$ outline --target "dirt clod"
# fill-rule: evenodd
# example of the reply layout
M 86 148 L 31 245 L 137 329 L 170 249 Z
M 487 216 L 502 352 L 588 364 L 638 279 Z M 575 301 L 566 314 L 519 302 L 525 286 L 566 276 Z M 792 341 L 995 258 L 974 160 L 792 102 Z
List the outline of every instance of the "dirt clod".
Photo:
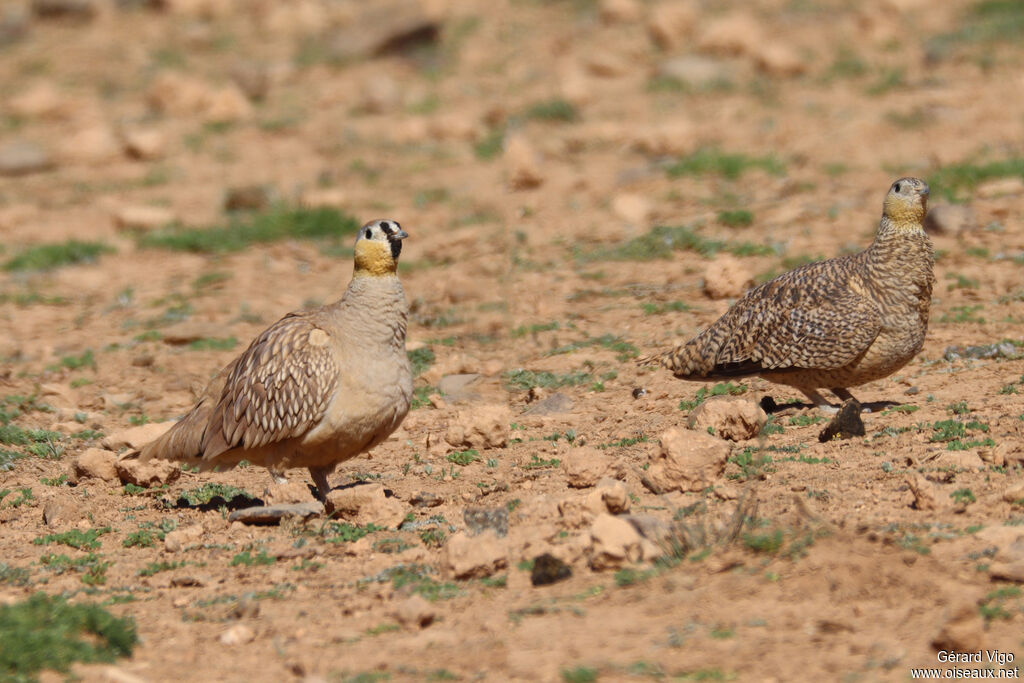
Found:
M 849 399 L 842 404 L 838 411 L 818 436 L 819 442 L 824 443 L 836 439 L 847 439 L 865 435 L 865 427 L 860 416 L 862 408 L 861 404 L 854 399 Z
M 553 584 L 571 577 L 572 573 L 571 567 L 563 561 L 548 553 L 544 553 L 534 558 L 530 578 L 533 586 L 541 586 Z

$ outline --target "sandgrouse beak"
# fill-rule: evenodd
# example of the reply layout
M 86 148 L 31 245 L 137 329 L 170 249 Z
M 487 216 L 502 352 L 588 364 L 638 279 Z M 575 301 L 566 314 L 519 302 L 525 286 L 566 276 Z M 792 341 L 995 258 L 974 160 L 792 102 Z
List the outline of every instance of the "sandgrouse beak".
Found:
M 397 233 L 395 233 L 389 236 L 390 238 L 395 239 L 402 240 L 409 237 L 409 234 L 405 230 L 400 228 Z M 927 189 L 926 192 L 927 194 Z
M 922 183 L 922 187 L 918 188 L 918 193 L 924 197 L 928 197 L 930 193 L 929 187 L 926 183 Z

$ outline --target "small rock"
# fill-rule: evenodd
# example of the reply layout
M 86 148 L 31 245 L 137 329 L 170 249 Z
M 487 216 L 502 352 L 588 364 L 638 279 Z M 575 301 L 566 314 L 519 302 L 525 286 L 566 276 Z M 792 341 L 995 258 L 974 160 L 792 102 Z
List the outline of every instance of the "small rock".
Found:
M 625 193 L 614 196 L 611 203 L 611 210 L 618 218 L 627 223 L 636 226 L 645 227 L 650 219 L 653 212 L 653 203 L 641 194 Z
M 667 0 L 656 5 L 650 11 L 647 29 L 652 40 L 662 49 L 670 50 L 680 46 L 687 40 L 697 20 L 697 15 L 693 6 L 688 3 L 683 3 Z
M 32 0 L 31 6 L 32 14 L 41 19 L 66 19 L 83 22 L 93 19 L 97 12 L 96 0 Z
M 55 526 L 63 524 L 75 522 L 83 517 L 83 511 L 80 506 L 72 502 L 64 500 L 51 500 L 44 505 L 43 516 L 44 523 L 48 526 Z
M 447 573 L 453 578 L 459 579 L 480 578 L 490 576 L 507 566 L 507 542 L 500 538 L 491 530 L 473 537 L 463 533 L 458 533 L 451 536 L 445 545 L 445 560 Z
M 556 392 L 538 400 L 535 397 L 533 404 L 522 415 L 539 416 L 552 415 L 570 412 L 574 406 L 574 402 L 570 396 L 561 392 Z M 540 387 L 535 387 L 530 390 L 530 396 L 536 396 L 535 391 Z
M 688 88 L 695 90 L 705 90 L 713 87 L 732 82 L 736 76 L 733 69 L 726 63 L 718 59 L 697 55 L 685 55 L 664 60 L 659 66 L 656 73 L 659 77 L 675 81 Z
M 988 569 L 989 575 L 992 579 L 999 580 L 1012 581 L 1018 583 L 1024 583 L 1024 559 L 1019 561 L 1007 563 L 994 563 L 990 564 Z
M 30 24 L 28 14 L 22 7 L 7 5 L 0 10 L 0 48 L 6 47 L 23 39 L 28 35 Z
M 232 646 L 249 643 L 255 639 L 255 634 L 252 629 L 244 624 L 236 624 L 230 627 L 219 636 L 219 640 L 223 645 Z
M 631 71 L 631 65 L 627 62 L 613 53 L 605 52 L 599 52 L 588 55 L 585 59 L 586 69 L 591 75 L 603 78 L 615 78 L 625 75 Z
M 144 446 L 162 435 L 173 426 L 173 422 L 165 422 L 161 423 L 149 423 L 144 425 L 127 428 L 106 436 L 101 440 L 101 444 L 104 448 L 117 452 L 126 447 L 133 450 L 139 450 Z
M 78 480 L 95 478 L 110 482 L 118 482 L 119 478 L 116 466 L 117 454 L 109 450 L 98 448 L 88 448 L 75 458 L 72 467 L 74 476 Z
M 767 42 L 759 46 L 755 56 L 756 64 L 762 71 L 774 76 L 794 76 L 804 73 L 807 67 L 798 52 L 790 45 L 780 42 Z
M 311 187 L 303 190 L 301 197 L 301 205 L 310 208 L 328 208 L 345 209 L 349 208 L 351 204 L 351 200 L 346 191 L 338 187 Z
M 228 521 L 254 525 L 264 525 L 277 524 L 284 519 L 293 518 L 304 520 L 325 514 L 325 506 L 319 501 L 307 501 L 307 502 L 287 504 L 278 504 L 270 506 L 256 506 L 235 510 L 228 515 Z
M 977 225 L 975 213 L 970 206 L 958 204 L 938 204 L 929 208 L 924 221 L 924 228 L 926 232 L 936 235 L 957 235 L 975 229 Z
M 398 83 L 389 75 L 382 73 L 375 73 L 363 81 L 361 85 L 359 109 L 369 113 L 382 113 L 396 109 L 400 105 L 402 98 L 402 90 Z
M 738 441 L 750 439 L 757 436 L 767 421 L 767 415 L 757 402 L 740 396 L 723 395 L 711 397 L 691 412 L 688 418 L 688 427 L 701 432 L 707 432 L 723 439 Z
M 284 504 L 304 503 L 312 502 L 313 496 L 308 485 L 298 481 L 291 481 L 283 484 L 273 483 L 267 486 L 264 491 L 263 498 L 264 502 L 269 506 Z
M 61 156 L 71 162 L 87 164 L 102 164 L 118 158 L 121 154 L 121 145 L 113 131 L 108 126 L 100 124 L 83 128 L 67 137 L 62 136 L 60 147 Z
M 224 211 L 263 211 L 279 200 L 279 194 L 275 186 L 258 184 L 230 188 L 226 191 L 223 205 Z
M 703 25 L 698 42 L 699 47 L 703 50 L 735 55 L 744 54 L 750 55 L 757 53 L 762 45 L 771 41 L 765 40 L 760 22 L 753 16 L 744 12 L 735 12 L 710 21 Z
M 975 470 L 984 468 L 984 462 L 978 453 L 971 450 L 965 451 L 946 451 L 941 454 L 936 463 L 937 467 L 954 467 L 960 469 L 964 469 Z
M 641 536 L 629 522 L 604 512 L 595 519 L 590 531 L 592 550 L 589 564 L 595 570 L 618 569 L 628 563 L 640 562 L 642 558 Z
M 392 615 L 398 623 L 407 628 L 426 628 L 436 620 L 436 611 L 432 604 L 419 595 L 415 594 L 399 602 L 392 611 Z
M 601 0 L 599 7 L 599 15 L 602 21 L 607 24 L 626 23 L 630 23 L 638 21 L 642 15 L 642 8 L 640 4 L 637 0 Z
M 455 421 L 449 424 L 445 437 L 446 442 L 456 448 L 467 447 L 475 449 L 501 448 L 507 445 L 509 439 L 511 415 L 506 405 L 488 405 L 467 409 L 459 412 Z
M 447 400 L 451 402 L 467 400 L 477 397 L 476 393 L 472 391 L 469 387 L 481 377 L 476 373 L 462 373 L 460 374 L 446 375 L 441 378 L 438 384 L 438 390 Z
M 404 519 L 406 512 L 405 506 L 395 498 L 387 496 L 383 485 L 376 483 L 369 483 L 331 491 L 327 494 L 328 508 L 333 510 L 334 514 L 346 520 L 360 525 L 373 524 L 387 528 L 396 528 Z
M 845 401 L 830 421 L 818 436 L 819 442 L 824 443 L 836 439 L 846 439 L 865 435 L 865 428 L 860 415 L 862 408 L 861 404 L 853 398 Z
M 252 101 L 260 102 L 264 100 L 268 94 L 271 82 L 269 70 L 266 64 L 253 61 L 243 61 L 235 64 L 230 71 L 231 78 L 244 94 Z
M 203 587 L 211 583 L 211 578 L 193 574 L 182 574 L 174 576 L 170 579 L 170 587 Z
M 60 93 L 54 84 L 48 81 L 42 81 L 33 85 L 20 94 L 10 99 L 8 106 L 12 114 L 20 117 L 33 119 L 51 117 L 60 117 L 66 114 L 70 105 Z
M 476 508 L 469 507 L 464 510 L 463 518 L 471 535 L 475 536 L 487 531 L 492 531 L 499 537 L 505 537 L 508 532 L 508 509 L 504 506 L 491 508 L 482 507 Z
M 242 91 L 233 84 L 219 89 L 211 93 L 207 99 L 203 118 L 209 123 L 231 123 L 247 119 L 252 115 L 253 106 Z
M 125 152 L 129 157 L 140 160 L 152 160 L 161 158 L 165 154 L 166 144 L 166 137 L 160 130 L 139 128 L 122 131 L 122 144 Z
M 427 491 L 422 491 L 414 495 L 410 500 L 410 504 L 415 507 L 426 508 L 436 507 L 441 505 L 446 501 L 443 497 Z
M 121 230 L 147 231 L 154 230 L 175 222 L 177 218 L 173 211 L 165 207 L 147 205 L 122 206 L 114 212 L 114 219 L 116 227 Z
M 976 194 L 979 198 L 990 199 L 1006 196 L 1024 193 L 1024 180 L 1018 177 L 1006 177 L 987 181 L 979 184 L 976 190 Z
M 659 451 L 650 457 L 649 467 L 643 480 L 644 485 L 655 493 L 666 493 L 670 491 L 697 492 L 704 490 L 723 474 L 731 448 L 720 438 L 705 433 L 676 427 L 661 433 Z
M 642 387 L 635 387 L 631 392 L 633 399 L 638 399 L 644 396 L 648 393 L 646 389 Z
M 140 462 L 136 457 L 120 458 L 115 464 L 118 476 L 122 482 L 129 483 L 146 488 L 166 485 L 178 479 L 182 473 L 179 463 L 163 460 L 151 460 L 145 463 Z
M 541 157 L 531 143 L 522 135 L 510 135 L 506 140 L 504 157 L 508 183 L 512 190 L 525 190 L 537 188 L 544 182 L 545 176 L 542 171 Z
M 740 296 L 753 286 L 754 282 L 753 275 L 747 266 L 737 258 L 727 254 L 720 254 L 708 264 L 705 270 L 703 288 L 706 295 L 713 299 L 735 298 Z
M 168 532 L 165 536 L 164 541 L 164 547 L 167 552 L 176 553 L 181 551 L 187 547 L 198 544 L 205 532 L 202 524 L 194 524 L 194 525 Z
M 172 115 L 188 115 L 197 113 L 203 110 L 209 100 L 209 89 L 203 81 L 174 71 L 164 71 L 156 77 L 147 92 L 147 100 L 154 109 Z
M 47 151 L 40 146 L 26 140 L 17 139 L 0 145 L 0 176 L 12 176 L 25 175 L 48 170 L 54 167 L 53 160 Z
M 695 127 L 688 120 L 676 119 L 669 122 L 648 126 L 631 127 L 629 131 L 629 139 L 631 146 L 645 153 L 658 156 L 673 155 L 678 156 L 688 154 L 696 148 L 701 139 Z
M 959 652 L 971 652 L 980 651 L 984 644 L 984 621 L 979 613 L 976 605 L 972 603 L 964 603 L 950 610 L 951 614 L 931 643 L 936 650 L 945 650 Z
M 380 2 L 358 4 L 360 10 L 350 23 L 338 31 L 332 38 L 327 46 L 329 58 L 342 62 L 386 54 L 403 53 L 417 46 L 434 43 L 438 39 L 442 17 L 426 3 L 415 0 L 388 0 Z
M 906 482 L 914 497 L 912 507 L 919 510 L 926 511 L 936 510 L 943 506 L 940 501 L 938 492 L 935 485 L 919 473 L 914 473 L 907 476 Z
M 561 459 L 561 467 L 565 473 L 568 486 L 575 488 L 587 488 L 593 486 L 607 474 L 613 463 L 613 459 L 603 450 L 591 447 L 580 447 L 572 450 Z
M 631 502 L 628 489 L 625 482 L 608 478 L 604 478 L 598 483 L 597 487 L 586 496 L 585 505 L 596 514 L 604 513 L 621 514 L 629 511 Z
M 570 566 L 561 560 L 548 553 L 544 553 L 534 558 L 531 573 L 531 582 L 533 586 L 540 586 L 553 584 L 567 579 L 571 577 L 572 573 Z
M 1011 486 L 1004 491 L 1003 496 L 1003 501 L 1013 504 L 1024 504 L 1024 483 L 1018 483 L 1018 484 Z

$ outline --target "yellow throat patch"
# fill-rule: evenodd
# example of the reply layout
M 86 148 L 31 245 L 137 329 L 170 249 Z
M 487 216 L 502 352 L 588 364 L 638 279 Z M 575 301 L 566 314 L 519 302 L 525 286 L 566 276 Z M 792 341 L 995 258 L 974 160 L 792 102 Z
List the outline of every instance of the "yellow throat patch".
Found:
M 355 266 L 354 275 L 381 276 L 392 274 L 396 272 L 397 264 L 391 253 L 389 245 L 380 242 L 368 240 L 359 240 L 355 246 Z
M 917 199 L 908 200 L 900 196 L 888 195 L 884 202 L 884 216 L 888 217 L 895 228 L 901 231 L 914 231 L 921 230 L 926 211 L 923 200 Z

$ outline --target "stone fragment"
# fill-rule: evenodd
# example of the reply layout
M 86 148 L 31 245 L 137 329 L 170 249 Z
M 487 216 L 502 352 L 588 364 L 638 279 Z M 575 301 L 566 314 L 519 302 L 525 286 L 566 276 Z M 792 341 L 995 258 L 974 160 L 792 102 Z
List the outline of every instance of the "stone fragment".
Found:
M 849 399 L 843 403 L 839 409 L 819 435 L 818 440 L 823 443 L 836 439 L 847 439 L 865 435 L 865 428 L 861 417 L 862 405 L 855 399 Z
M 70 105 L 51 81 L 40 81 L 27 88 L 19 94 L 11 98 L 7 105 L 11 113 L 19 117 L 33 119 L 65 116 Z
M 595 489 L 587 494 L 585 501 L 585 506 L 596 514 L 605 513 L 619 514 L 629 511 L 631 502 L 628 488 L 625 482 L 604 477 L 597 485 Z
M 253 106 L 246 96 L 237 86 L 230 85 L 218 89 L 209 94 L 207 98 L 203 118 L 209 123 L 232 123 L 247 119 L 253 114 Z
M 572 573 L 570 566 L 563 561 L 555 557 L 549 553 L 544 553 L 534 558 L 531 573 L 531 582 L 533 586 L 540 586 L 553 584 L 567 579 L 571 577 Z
M 575 488 L 585 488 L 592 487 L 608 473 L 612 466 L 613 460 L 605 451 L 591 447 L 580 447 L 572 450 L 561 459 L 561 467 L 565 473 L 568 486 Z
M 975 229 L 977 225 L 976 215 L 970 206 L 959 204 L 940 204 L 930 205 L 924 221 L 924 231 L 934 235 L 957 235 Z
M 592 550 L 590 558 L 590 566 L 595 570 L 618 569 L 627 564 L 642 561 L 641 536 L 629 522 L 604 512 L 595 519 L 590 531 Z
M 603 23 L 607 24 L 630 23 L 638 21 L 642 16 L 643 9 L 640 3 L 636 0 L 601 0 L 599 7 L 599 15 Z
M 499 537 L 505 537 L 508 532 L 508 509 L 504 506 L 490 508 L 486 507 L 468 507 L 464 510 L 463 517 L 470 535 L 476 536 L 486 531 L 492 531 Z
M 173 422 L 164 422 L 160 423 L 150 423 L 120 430 L 104 437 L 101 441 L 101 447 L 117 452 L 124 448 L 138 450 L 150 442 L 161 436 L 173 426 Z
M 535 398 L 531 406 L 522 415 L 540 416 L 560 414 L 570 412 L 574 406 L 574 402 L 570 396 L 561 392 L 556 392 L 547 396 Z M 536 396 L 535 390 L 545 391 L 539 387 L 535 387 L 530 390 L 530 396 Z
M 781 42 L 768 42 L 758 46 L 755 56 L 756 65 L 764 72 L 773 76 L 795 76 L 805 72 L 807 67 L 800 55 L 792 46 Z
M 300 481 L 290 481 L 284 484 L 274 483 L 268 485 L 264 491 L 263 498 L 264 502 L 269 506 L 284 504 L 291 504 L 312 502 L 313 496 L 309 486 L 305 483 Z
M 230 627 L 221 634 L 218 639 L 223 645 L 230 646 L 234 646 L 244 644 L 251 642 L 255 639 L 255 634 L 253 630 L 244 624 L 235 624 Z
M 718 254 L 715 259 L 708 264 L 705 270 L 703 290 L 709 298 L 716 299 L 735 298 L 740 296 L 754 285 L 753 274 L 747 266 L 737 258 L 727 254 Z
M 54 164 L 52 157 L 44 148 L 32 142 L 21 139 L 16 139 L 0 145 L 0 176 L 18 176 L 45 171 L 53 168 Z
M 965 602 L 950 609 L 950 615 L 932 641 L 932 646 L 937 650 L 943 650 L 959 652 L 971 652 L 980 651 L 984 645 L 984 621 L 977 608 L 976 604 Z
M 344 62 L 380 55 L 402 53 L 416 46 L 436 42 L 439 33 L 442 17 L 430 4 L 416 0 L 383 0 L 378 2 L 357 4 L 359 11 L 350 23 L 338 30 L 327 45 L 327 52 L 331 59 Z
M 912 505 L 915 509 L 926 511 L 936 510 L 943 506 L 935 485 L 919 473 L 912 473 L 906 477 L 906 482 L 914 497 Z
M 392 611 L 392 615 L 398 623 L 407 628 L 420 629 L 430 626 L 436 620 L 436 611 L 432 604 L 417 593 L 402 600 L 395 605 Z
M 122 482 L 128 483 L 146 488 L 166 485 L 178 479 L 182 473 L 179 463 L 163 460 L 151 460 L 145 463 L 140 462 L 136 457 L 123 457 L 115 463 L 118 476 Z
M 125 152 L 130 158 L 141 160 L 152 160 L 161 158 L 164 154 L 166 149 L 166 137 L 160 130 L 149 128 L 134 128 L 122 131 L 122 144 Z
M 709 398 L 692 411 L 688 418 L 688 425 L 691 429 L 712 434 L 721 438 L 736 441 L 741 441 L 757 437 L 767 420 L 767 415 L 756 401 L 740 396 L 723 395 Z
M 71 501 L 58 499 L 54 499 L 46 503 L 43 510 L 43 517 L 44 523 L 48 526 L 56 526 L 75 522 L 84 517 L 84 511 L 81 506 Z
M 415 507 L 427 508 L 441 506 L 445 501 L 444 497 L 438 495 L 427 491 L 421 491 L 421 492 L 414 494 L 409 503 Z
M 280 194 L 274 185 L 258 184 L 229 187 L 225 194 L 223 205 L 225 211 L 260 211 L 265 210 L 280 199 Z
M 516 134 L 506 138 L 504 159 L 508 184 L 512 190 L 526 190 L 538 188 L 545 181 L 545 175 L 542 170 L 541 156 L 531 143 L 522 135 Z
M 660 47 L 667 50 L 675 49 L 681 45 L 688 39 L 697 19 L 697 14 L 694 7 L 690 4 L 671 0 L 666 0 L 655 5 L 650 12 L 647 27 L 651 39 Z
M 254 61 L 242 61 L 235 64 L 230 71 L 231 78 L 248 99 L 255 102 L 260 102 L 265 99 L 270 89 L 271 81 L 269 69 L 265 63 Z
M 736 79 L 735 71 L 729 64 L 716 58 L 698 55 L 685 55 L 666 59 L 659 64 L 656 73 L 658 77 L 674 81 L 688 88 L 695 90 L 704 90 L 731 83 Z
M 659 450 L 650 457 L 649 467 L 643 480 L 644 485 L 655 493 L 666 493 L 670 491 L 699 492 L 713 484 L 724 471 L 731 448 L 721 439 L 710 434 L 676 427 L 661 433 Z
M 228 522 L 240 522 L 244 524 L 262 525 L 277 524 L 282 520 L 289 518 L 306 519 L 323 515 L 325 511 L 324 505 L 318 501 L 309 501 L 300 503 L 280 504 L 269 506 L 256 506 L 235 510 L 228 515 Z
M 645 227 L 650 219 L 653 212 L 653 205 L 651 201 L 642 195 L 633 193 L 623 193 L 612 197 L 611 208 L 612 212 L 621 220 L 630 225 Z
M 198 544 L 205 532 L 204 527 L 200 524 L 194 524 L 187 527 L 171 531 L 166 534 L 164 540 L 164 547 L 166 551 L 174 553 L 179 552 L 190 546 Z
M 95 17 L 98 11 L 96 0 L 32 0 L 31 7 L 33 15 L 41 19 L 63 19 L 81 22 L 89 21 Z
M 481 377 L 478 373 L 460 373 L 458 374 L 446 375 L 442 377 L 438 384 L 438 391 L 450 402 L 469 400 L 476 397 L 478 395 L 469 387 Z
M 1019 560 L 1014 562 L 1000 562 L 990 564 L 988 570 L 989 576 L 993 579 L 997 580 L 1010 581 L 1018 583 L 1024 583 L 1024 560 Z
M 327 495 L 328 509 L 332 509 L 335 516 L 359 525 L 373 524 L 387 528 L 396 528 L 404 519 L 407 507 L 394 497 L 387 497 L 384 487 L 378 483 L 369 483 L 330 491 Z
M 476 449 L 503 448 L 509 440 L 511 415 L 507 406 L 497 405 L 485 405 L 460 411 L 454 421 L 449 424 L 445 437 L 446 442 L 456 448 L 466 447 Z
M 149 205 L 131 205 L 117 208 L 113 215 L 116 227 L 121 230 L 138 231 L 149 231 L 158 229 L 175 222 L 177 218 L 174 212 L 169 208 Z
M 115 160 L 121 155 L 121 144 L 111 128 L 103 124 L 98 124 L 85 127 L 67 136 L 62 136 L 59 150 L 62 157 L 70 162 L 95 165 L 102 164 Z
M 78 482 L 84 479 L 98 479 L 109 482 L 119 482 L 119 477 L 116 466 L 117 454 L 111 451 L 100 448 L 88 448 L 76 457 L 72 465 L 73 475 Z
M 451 577 L 457 579 L 483 578 L 492 575 L 507 566 L 507 542 L 499 537 L 491 530 L 477 536 L 472 536 L 462 533 L 457 533 L 451 536 L 445 545 L 445 565 L 447 574 Z

